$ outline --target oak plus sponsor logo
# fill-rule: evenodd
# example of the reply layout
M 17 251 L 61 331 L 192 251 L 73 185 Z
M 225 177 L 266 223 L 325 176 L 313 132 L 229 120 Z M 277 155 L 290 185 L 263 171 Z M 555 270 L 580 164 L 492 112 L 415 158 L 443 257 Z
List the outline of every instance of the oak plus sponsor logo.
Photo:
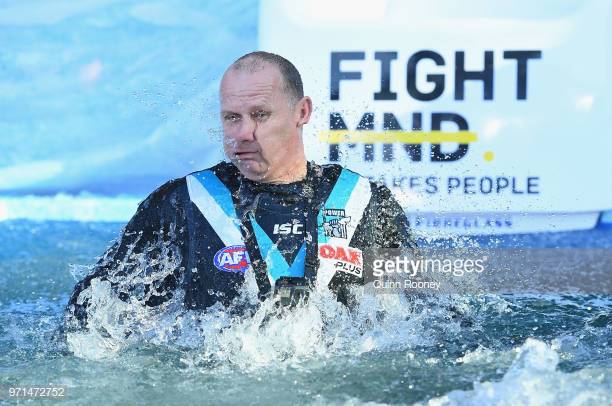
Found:
M 319 247 L 319 258 L 322 263 L 326 262 L 331 263 L 335 270 L 338 271 L 348 273 L 361 278 L 363 274 L 363 255 L 361 250 L 352 247 L 329 244 L 321 244 Z
M 350 221 L 351 217 L 345 215 L 345 209 L 338 209 L 324 208 L 323 211 L 323 221 L 324 235 L 328 237 L 347 238 L 347 225 Z
M 224 247 L 217 252 L 214 257 L 214 263 L 217 268 L 223 272 L 242 273 L 246 272 L 250 264 L 248 253 L 244 245 L 234 245 L 232 246 Z

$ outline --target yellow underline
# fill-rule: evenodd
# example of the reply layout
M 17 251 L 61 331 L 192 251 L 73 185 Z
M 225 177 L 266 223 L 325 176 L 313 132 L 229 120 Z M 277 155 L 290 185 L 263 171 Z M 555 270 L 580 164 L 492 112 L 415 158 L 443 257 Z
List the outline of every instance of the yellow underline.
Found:
M 465 144 L 477 141 L 477 136 L 475 132 L 465 131 L 448 132 L 440 131 L 404 131 L 392 130 L 379 132 L 367 130 L 354 131 L 342 130 L 332 130 L 328 131 L 321 131 L 318 135 L 318 140 L 332 144 L 345 143 L 365 143 L 369 144 L 378 143 L 393 143 L 397 142 L 409 144 L 418 144 L 426 142 L 436 144 L 444 142 L 453 142 Z

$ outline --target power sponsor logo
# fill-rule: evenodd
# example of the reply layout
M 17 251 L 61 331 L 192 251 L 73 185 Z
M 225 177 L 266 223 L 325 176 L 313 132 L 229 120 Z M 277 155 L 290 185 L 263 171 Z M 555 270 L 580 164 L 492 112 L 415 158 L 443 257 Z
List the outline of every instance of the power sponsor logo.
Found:
M 346 246 L 341 246 L 329 244 L 321 244 L 319 247 L 319 259 L 322 264 L 324 263 L 331 264 L 335 271 L 344 272 L 361 278 L 363 274 L 363 258 L 362 251 L 358 249 Z
M 250 262 L 246 248 L 244 245 L 234 245 L 232 246 L 224 247 L 217 252 L 214 257 L 214 263 L 217 268 L 223 272 L 244 273 L 248 269 Z
M 328 237 L 344 238 L 345 240 L 347 237 L 347 225 L 350 221 L 351 217 L 345 215 L 345 209 L 332 209 L 324 208 L 323 211 L 323 221 L 324 235 Z

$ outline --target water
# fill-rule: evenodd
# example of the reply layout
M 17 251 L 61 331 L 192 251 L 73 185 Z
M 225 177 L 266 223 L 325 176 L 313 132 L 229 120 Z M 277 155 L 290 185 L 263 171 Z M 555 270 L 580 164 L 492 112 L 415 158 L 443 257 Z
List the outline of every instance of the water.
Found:
M 612 296 L 608 293 L 530 293 L 439 296 L 408 300 L 392 294 L 363 298 L 360 308 L 351 313 L 323 293 L 314 297 L 306 306 L 279 315 L 268 302 L 251 315 L 239 317 L 220 310 L 204 313 L 185 313 L 170 306 L 163 312 L 134 311 L 119 324 L 115 318 L 128 311 L 116 302 L 101 300 L 100 323 L 108 323 L 107 334 L 73 335 L 66 346 L 51 340 L 74 283 L 120 231 L 121 223 L 113 223 L 11 220 L 0 224 L 0 385 L 65 385 L 67 404 L 274 404 L 300 403 L 313 404 L 411 404 L 417 402 L 425 404 L 604 404 L 612 402 Z M 612 231 L 601 229 L 582 232 L 488 238 L 474 238 L 458 242 L 501 247 L 587 247 L 612 248 Z M 247 289 L 243 301 L 253 300 Z M 133 333 L 126 339 L 124 333 L 128 328 Z

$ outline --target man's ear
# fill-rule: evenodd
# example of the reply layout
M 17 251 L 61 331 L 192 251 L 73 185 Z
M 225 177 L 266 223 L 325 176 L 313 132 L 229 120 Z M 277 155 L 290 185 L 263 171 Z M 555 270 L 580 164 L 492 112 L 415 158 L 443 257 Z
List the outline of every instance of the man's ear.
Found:
M 312 111 L 312 99 L 308 96 L 304 96 L 298 103 L 298 112 L 299 114 L 297 126 L 301 127 L 309 122 Z

